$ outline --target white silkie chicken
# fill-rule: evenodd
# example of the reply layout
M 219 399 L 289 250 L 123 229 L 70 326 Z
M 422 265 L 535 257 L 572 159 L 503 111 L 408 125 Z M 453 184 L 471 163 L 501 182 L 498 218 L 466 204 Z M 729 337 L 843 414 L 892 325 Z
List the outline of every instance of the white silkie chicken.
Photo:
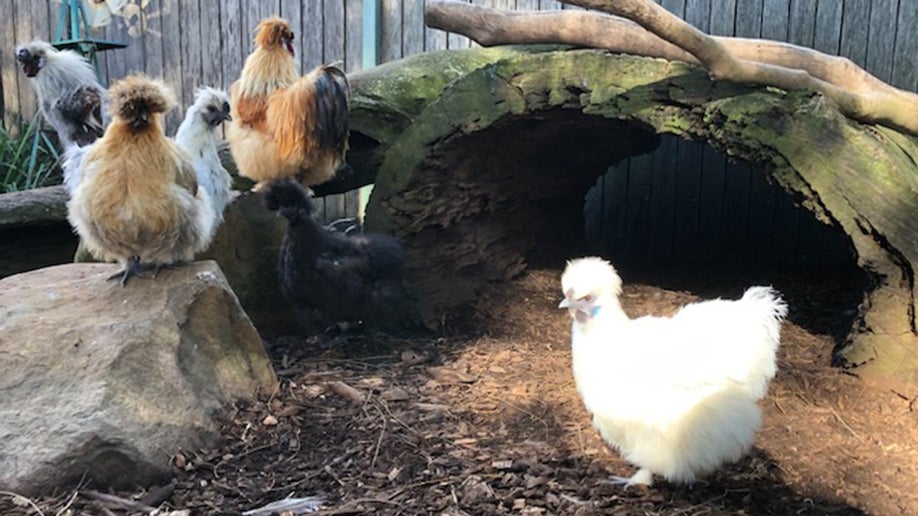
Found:
M 224 90 L 206 87 L 197 90 L 194 103 L 188 107 L 184 118 L 174 138 L 176 143 L 191 157 L 199 186 L 207 191 L 217 224 L 222 221 L 224 208 L 233 199 L 233 193 L 231 188 L 232 178 L 223 166 L 218 155 L 215 130 L 222 122 L 231 120 L 229 96 Z
M 740 300 L 711 300 L 687 305 L 671 317 L 647 316 L 631 320 L 623 311 L 619 299 L 622 283 L 614 267 L 602 258 L 590 257 L 569 261 L 561 281 L 565 298 L 558 308 L 567 308 L 572 317 L 572 359 L 576 387 L 603 441 L 617 449 L 626 460 L 640 468 L 631 478 L 614 477 L 615 483 L 630 485 L 651 485 L 654 473 L 672 482 L 689 483 L 727 463 L 738 460 L 749 451 L 762 421 L 757 401 L 766 394 L 768 382 L 774 377 L 781 322 L 787 313 L 786 305 L 771 287 L 751 286 Z

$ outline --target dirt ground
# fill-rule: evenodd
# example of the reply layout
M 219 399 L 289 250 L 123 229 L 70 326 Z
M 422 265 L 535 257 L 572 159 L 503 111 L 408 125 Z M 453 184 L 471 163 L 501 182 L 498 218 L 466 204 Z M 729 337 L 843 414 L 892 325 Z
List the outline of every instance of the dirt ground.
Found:
M 725 273 L 716 271 L 662 271 L 652 279 L 626 274 L 623 302 L 630 315 L 671 313 L 679 305 L 705 297 L 737 297 L 750 284 L 772 284 L 783 292 L 792 310 L 783 330 L 778 374 L 763 402 L 764 424 L 751 455 L 690 487 L 657 482 L 652 488 L 626 490 L 603 482 L 613 474 L 630 475 L 634 470 L 599 440 L 575 390 L 570 369 L 569 316 L 557 307 L 559 270 L 535 270 L 477 302 L 470 332 L 442 337 L 330 336 L 310 339 L 283 337 L 268 339 L 282 385 L 279 391 L 257 403 L 235 405 L 225 414 L 224 447 L 176 454 L 174 482 L 149 491 L 118 493 L 105 502 L 83 489 L 27 501 L 0 494 L 0 514 L 101 514 L 143 513 L 125 508 L 125 500 L 192 514 L 236 514 L 287 497 L 322 496 L 321 514 L 688 514 L 918 514 L 918 408 L 893 391 L 867 386 L 855 374 L 831 367 L 831 349 L 849 324 L 862 292 L 842 274 Z

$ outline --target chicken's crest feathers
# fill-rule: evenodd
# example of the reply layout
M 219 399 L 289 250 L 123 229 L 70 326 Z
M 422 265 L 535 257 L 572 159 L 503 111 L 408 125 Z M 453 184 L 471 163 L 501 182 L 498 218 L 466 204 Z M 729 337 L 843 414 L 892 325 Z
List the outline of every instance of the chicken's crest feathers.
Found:
M 225 90 L 209 87 L 201 87 L 196 90 L 195 98 L 193 103 L 186 112 L 186 120 L 193 116 L 197 118 L 195 121 L 200 121 L 205 123 L 209 127 L 215 127 L 225 120 L 230 119 L 230 98 Z
M 290 180 L 279 180 L 271 183 L 267 186 L 264 192 L 264 202 L 267 209 L 273 211 L 278 211 L 288 219 L 293 220 L 300 218 L 311 217 L 315 209 L 314 204 L 309 196 L 308 192 L 297 182 Z
M 606 294 L 616 297 L 620 295 L 622 287 L 622 281 L 612 264 L 599 257 L 586 257 L 568 261 L 562 277 L 562 291 L 569 297 L 577 299 L 591 294 L 595 295 Z
M 110 87 L 111 103 L 109 110 L 113 118 L 128 122 L 134 122 L 145 116 L 164 113 L 173 108 L 177 103 L 174 92 L 166 84 L 159 80 L 152 79 L 142 74 L 133 74 L 117 82 Z
M 16 50 L 16 55 L 22 66 L 25 73 L 36 82 L 48 87 L 66 82 L 81 84 L 99 84 L 94 68 L 87 59 L 78 53 L 71 50 L 58 50 L 48 42 L 41 40 L 36 40 L 19 45 Z
M 281 47 L 294 38 L 294 34 L 288 21 L 278 16 L 273 16 L 261 20 L 255 29 L 256 34 L 254 41 L 257 46 L 261 48 L 268 49 L 276 47 Z

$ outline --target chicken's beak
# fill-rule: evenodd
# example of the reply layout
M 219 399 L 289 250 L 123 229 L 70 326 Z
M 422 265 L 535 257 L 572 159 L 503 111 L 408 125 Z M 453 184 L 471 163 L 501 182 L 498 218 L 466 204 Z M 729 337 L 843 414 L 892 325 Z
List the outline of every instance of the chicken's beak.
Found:
M 224 112 L 223 117 L 224 120 L 227 121 L 232 121 L 233 119 L 230 113 L 228 112 Z
M 570 299 L 565 297 L 559 304 L 558 307 L 559 309 L 568 308 L 573 308 L 573 304 L 571 303 Z
M 23 48 L 18 50 L 16 56 L 17 61 L 21 63 L 23 71 L 27 77 L 32 78 L 36 76 L 44 65 L 44 59 L 35 55 L 31 54 L 28 50 Z
M 133 128 L 139 128 L 144 127 L 148 125 L 150 120 L 150 113 L 145 110 L 141 110 L 134 119 L 131 124 Z

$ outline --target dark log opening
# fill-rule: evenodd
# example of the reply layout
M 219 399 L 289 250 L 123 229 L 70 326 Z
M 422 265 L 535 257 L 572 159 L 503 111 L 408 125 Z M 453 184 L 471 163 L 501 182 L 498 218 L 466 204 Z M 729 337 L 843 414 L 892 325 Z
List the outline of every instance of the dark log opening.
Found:
M 622 262 L 647 263 L 664 266 L 676 264 L 745 265 L 775 266 L 789 268 L 849 268 L 857 266 L 857 254 L 851 239 L 835 221 L 822 222 L 800 204 L 805 200 L 777 185 L 766 171 L 748 162 L 730 159 L 703 143 L 686 141 L 670 135 L 661 135 L 661 146 L 654 152 L 623 161 L 598 178 L 586 195 L 585 214 L 591 247 Z
M 630 155 L 649 151 L 658 143 L 658 136 L 633 124 L 602 117 L 586 117 L 577 111 L 557 108 L 524 117 L 508 116 L 479 131 L 443 139 L 424 160 L 422 173 L 415 174 L 409 190 L 387 202 L 387 208 L 397 217 L 404 213 L 406 220 L 398 231 L 404 242 L 412 277 L 423 291 L 422 316 L 429 318 L 433 313 L 424 308 L 454 305 L 455 300 L 475 298 L 482 284 L 509 280 L 523 271 L 527 265 L 555 265 L 574 255 L 587 252 L 583 214 L 583 197 L 596 178 L 612 164 Z M 434 249 L 437 256 L 450 256 L 449 260 L 432 262 L 429 258 Z M 450 318 L 463 319 L 457 311 Z
M 766 171 L 747 162 L 731 160 L 704 143 L 690 142 L 668 135 L 661 135 L 661 145 L 654 152 L 624 160 L 601 175 L 587 193 L 584 204 L 587 238 L 592 252 L 609 258 L 627 279 L 690 292 L 705 298 L 735 296 L 754 283 L 771 284 L 783 292 L 791 305 L 791 319 L 810 332 L 832 336 L 836 352 L 844 346 L 856 320 L 857 308 L 872 285 L 871 277 L 857 265 L 857 254 L 851 239 L 837 223 L 821 223 L 796 197 L 775 183 Z

